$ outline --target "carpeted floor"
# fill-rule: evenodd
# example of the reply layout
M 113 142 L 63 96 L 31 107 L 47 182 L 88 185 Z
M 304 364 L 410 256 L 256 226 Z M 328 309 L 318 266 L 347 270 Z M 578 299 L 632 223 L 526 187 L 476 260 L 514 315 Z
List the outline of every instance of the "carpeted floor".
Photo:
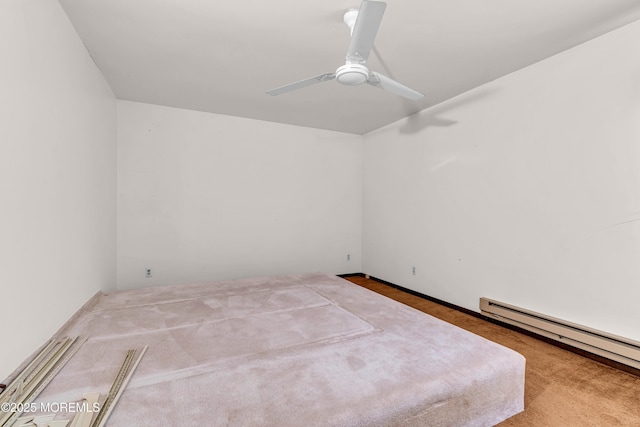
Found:
M 573 426 L 640 426 L 640 377 L 624 372 L 562 349 L 534 338 L 410 294 L 373 280 L 360 277 L 347 277 L 348 280 L 453 324 L 517 351 L 527 358 L 525 389 L 525 411 L 503 422 L 500 426 L 568 427 Z
M 429 425 L 467 427 L 492 425 L 520 412 L 523 407 L 525 359 L 514 351 L 329 274 L 310 274 L 251 278 L 208 283 L 142 288 L 98 295 L 67 323 L 56 337 L 87 335 L 88 339 L 33 403 L 74 402 L 87 392 L 107 393 L 129 349 L 149 348 L 108 421 L 108 426 L 370 426 Z M 75 414 L 63 410 L 57 416 L 72 418 Z

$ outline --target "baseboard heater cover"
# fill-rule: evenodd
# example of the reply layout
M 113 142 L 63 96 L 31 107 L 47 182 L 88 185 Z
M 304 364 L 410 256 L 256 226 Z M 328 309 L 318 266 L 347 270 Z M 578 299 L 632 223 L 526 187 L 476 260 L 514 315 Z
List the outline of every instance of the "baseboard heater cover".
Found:
M 640 342 L 577 324 L 491 299 L 483 297 L 480 300 L 480 310 L 484 315 L 538 334 L 546 337 L 624 364 L 635 368 L 640 369 Z

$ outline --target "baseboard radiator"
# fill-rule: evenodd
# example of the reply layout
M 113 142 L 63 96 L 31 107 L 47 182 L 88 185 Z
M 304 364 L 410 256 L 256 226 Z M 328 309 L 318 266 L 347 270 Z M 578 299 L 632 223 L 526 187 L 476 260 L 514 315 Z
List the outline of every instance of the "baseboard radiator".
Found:
M 589 352 L 624 364 L 635 368 L 640 369 L 640 342 L 635 341 L 625 338 L 542 314 L 498 301 L 487 298 L 480 298 L 480 311 L 486 316 L 510 324 L 546 337 Z

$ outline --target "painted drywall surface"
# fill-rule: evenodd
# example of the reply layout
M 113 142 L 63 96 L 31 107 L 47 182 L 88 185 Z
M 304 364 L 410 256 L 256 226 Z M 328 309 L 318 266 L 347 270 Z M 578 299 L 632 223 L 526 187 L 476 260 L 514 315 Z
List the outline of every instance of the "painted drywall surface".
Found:
M 339 274 L 361 271 L 362 137 L 353 135 L 118 100 L 118 167 L 119 171 L 118 242 L 118 288 L 201 282 L 224 279 L 319 271 Z M 145 278 L 147 268 L 151 269 L 151 278 Z
M 0 4 L 0 192 L 0 303 L 3 321 L 0 357 L 0 382 L 62 326 L 67 319 L 98 291 L 112 289 L 115 284 L 116 187 L 116 103 L 114 95 L 95 66 L 57 1 L 25 0 L 3 0 Z
M 471 91 L 445 103 L 364 136 L 363 269 L 366 273 L 478 312 L 479 297 L 489 297 L 640 341 L 640 127 L 640 23 L 635 23 Z

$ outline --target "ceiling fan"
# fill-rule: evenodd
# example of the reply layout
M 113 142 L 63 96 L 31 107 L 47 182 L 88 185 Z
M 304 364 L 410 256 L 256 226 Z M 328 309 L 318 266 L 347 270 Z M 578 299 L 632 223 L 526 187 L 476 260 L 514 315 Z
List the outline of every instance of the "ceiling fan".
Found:
M 274 96 L 326 81 L 335 79 L 342 84 L 352 86 L 359 85 L 364 83 L 413 100 L 421 99 L 424 95 L 392 79 L 374 71 L 370 71 L 366 65 L 369 56 L 386 7 L 386 3 L 372 0 L 363 0 L 359 10 L 348 10 L 344 16 L 344 21 L 351 31 L 351 40 L 347 52 L 345 65 L 341 66 L 334 72 L 326 73 L 267 91 L 267 94 Z

